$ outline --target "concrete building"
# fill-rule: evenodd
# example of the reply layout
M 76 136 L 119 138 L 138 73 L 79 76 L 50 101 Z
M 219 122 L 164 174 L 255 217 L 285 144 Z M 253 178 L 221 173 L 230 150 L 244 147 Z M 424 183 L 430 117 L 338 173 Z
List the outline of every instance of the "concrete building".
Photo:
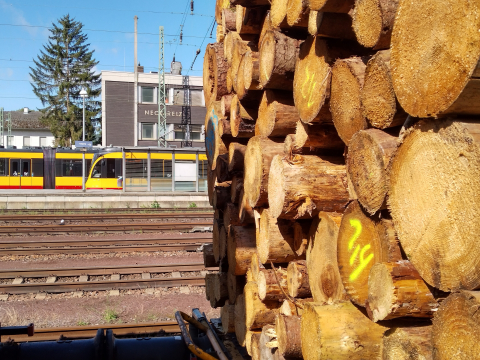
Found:
M 18 150 L 27 147 L 37 147 L 41 146 L 45 147 L 54 146 L 54 136 L 50 131 L 48 126 L 43 125 L 40 121 L 41 113 L 38 111 L 33 111 L 27 108 L 21 111 L 4 111 L 4 128 L 3 145 L 6 147 L 11 147 L 15 146 Z M 6 118 L 10 112 L 12 124 L 11 131 L 11 136 L 8 136 Z
M 157 100 L 159 79 L 158 73 L 143 73 L 143 67 L 138 66 L 138 87 L 134 89 L 134 72 L 102 71 L 102 146 L 158 146 L 158 104 Z M 181 142 L 184 136 L 183 130 L 180 126 L 182 117 L 182 107 L 184 100 L 184 93 L 182 85 L 182 77 L 177 70 L 175 74 L 165 74 L 167 114 L 167 140 L 170 147 L 181 147 Z M 191 138 L 194 147 L 204 147 L 204 121 L 206 113 L 205 102 L 203 94 L 203 80 L 201 76 L 189 76 L 189 80 L 191 95 Z M 135 107 L 134 90 L 138 93 L 138 102 Z M 178 67 L 179 62 L 173 63 L 172 68 Z

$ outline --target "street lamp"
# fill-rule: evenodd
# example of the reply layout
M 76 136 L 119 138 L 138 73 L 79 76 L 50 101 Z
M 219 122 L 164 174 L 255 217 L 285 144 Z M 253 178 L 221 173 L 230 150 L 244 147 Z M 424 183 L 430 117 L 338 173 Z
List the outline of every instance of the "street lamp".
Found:
M 88 95 L 86 90 L 84 89 L 86 88 L 82 88 L 79 95 L 83 98 L 83 125 L 82 140 L 85 141 L 85 99 Z M 83 151 L 82 154 L 82 191 L 85 191 L 85 151 Z

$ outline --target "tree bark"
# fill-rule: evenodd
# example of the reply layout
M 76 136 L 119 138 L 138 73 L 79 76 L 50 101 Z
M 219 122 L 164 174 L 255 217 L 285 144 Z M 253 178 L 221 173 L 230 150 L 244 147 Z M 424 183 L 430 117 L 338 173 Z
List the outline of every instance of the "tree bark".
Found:
M 221 309 L 221 319 L 223 331 L 224 334 L 230 333 L 234 333 L 235 331 L 235 305 L 233 304 L 231 305 L 228 300 L 227 300 L 225 304 Z
M 219 264 L 215 261 L 215 258 L 213 252 L 213 244 L 205 244 L 203 247 L 203 253 L 204 265 L 206 268 L 211 267 L 215 267 Z
M 353 57 L 352 58 L 337 60 L 332 69 L 332 77 L 330 107 L 332 115 L 333 122 L 341 139 L 348 145 L 352 137 L 356 132 L 367 128 L 367 122 L 362 112 L 361 103 L 361 93 L 363 86 L 367 58 Z
M 227 251 L 228 233 L 229 227 L 223 226 L 222 226 L 220 230 L 219 239 L 219 256 L 220 262 L 226 261 Z
M 337 256 L 340 273 L 344 287 L 351 301 L 360 306 L 365 306 L 368 298 L 368 277 L 371 267 L 375 264 L 381 262 L 394 262 L 402 259 L 400 250 L 391 221 L 386 219 L 379 220 L 378 217 L 371 217 L 366 214 L 360 206 L 358 201 L 352 201 L 345 211 L 340 226 L 337 244 Z
M 402 143 L 397 149 L 391 162 L 388 204 L 402 246 L 409 259 L 426 282 L 443 291 L 462 289 L 472 290 L 480 287 L 480 250 L 475 239 L 480 225 L 479 206 L 480 180 L 480 149 L 479 142 L 480 124 L 462 118 L 463 122 L 451 120 L 420 121 L 405 132 Z
M 248 330 L 260 329 L 266 325 L 274 324 L 276 316 L 279 312 L 280 303 L 273 301 L 268 301 L 262 302 L 258 295 L 258 285 L 253 282 L 248 282 L 245 287 L 244 291 L 245 299 L 246 325 Z
M 352 20 L 349 14 L 341 13 L 332 13 L 316 11 L 310 11 L 307 23 L 309 34 L 330 38 L 347 39 L 355 40 L 355 34 L 352 28 Z
M 298 121 L 296 125 L 294 146 L 297 148 L 307 147 L 321 149 L 329 149 L 342 150 L 346 147 L 344 143 L 339 137 L 335 127 L 330 124 L 308 124 Z
M 358 41 L 363 46 L 377 50 L 390 48 L 390 44 L 394 21 L 399 1 L 397 0 L 361 0 L 356 2 L 352 14 L 352 23 L 355 34 Z
M 308 245 L 309 233 L 312 222 L 311 220 L 298 220 L 293 223 L 294 231 L 294 244 L 293 249 L 295 253 L 299 256 L 305 256 Z
M 239 217 L 241 222 L 248 222 L 252 221 L 248 219 L 254 219 L 254 212 L 253 210 L 248 203 L 248 202 L 244 194 L 244 190 L 242 188 L 242 190 L 239 197 Z
M 235 303 L 235 332 L 236 338 L 240 346 L 245 346 L 246 334 L 247 330 L 246 321 L 245 294 L 241 294 L 237 296 Z
M 277 140 L 261 136 L 255 136 L 249 140 L 245 154 L 244 162 L 245 166 L 244 179 L 244 189 L 248 204 L 252 207 L 264 207 L 268 206 L 268 194 L 267 194 L 270 165 L 274 156 L 283 153 L 283 143 Z
M 350 302 L 340 302 L 333 305 L 323 305 L 316 303 L 307 303 L 301 318 L 301 334 L 302 352 L 304 360 L 317 359 L 359 360 L 362 359 L 379 359 L 382 354 L 382 338 L 383 334 L 387 329 L 370 321 L 367 317 Z M 335 326 L 332 326 L 332 321 L 335 321 Z
M 245 7 L 253 7 L 265 5 L 270 5 L 270 1 L 268 0 L 231 0 L 231 4 L 234 5 L 241 5 Z
M 455 11 L 448 6 L 438 6 L 437 2 L 431 0 L 419 4 L 401 2 L 398 8 L 391 44 L 391 66 L 394 88 L 399 101 L 406 112 L 414 117 L 423 118 L 444 116 L 450 114 L 480 114 L 480 103 L 478 99 L 480 80 L 475 72 L 480 55 L 480 41 L 478 41 L 478 19 L 474 15 L 478 10 L 478 3 L 464 0 L 455 2 Z M 425 14 L 424 19 L 420 24 L 413 14 Z M 464 61 L 455 61 L 457 56 Z
M 231 8 L 225 9 L 222 10 L 222 20 L 221 24 L 223 29 L 224 34 L 231 31 L 236 31 L 236 19 L 237 15 L 235 6 Z
M 246 226 L 250 224 L 253 224 L 253 219 L 249 218 L 245 219 L 248 221 L 244 222 L 241 222 L 239 216 L 239 207 L 236 205 L 232 203 L 228 203 L 224 212 L 224 217 L 223 215 L 225 229 L 226 227 L 227 229 L 230 225 L 237 226 Z
M 241 226 L 231 226 L 228 235 L 228 246 L 227 250 L 229 267 L 229 271 L 233 274 L 238 275 L 245 275 L 249 266 L 252 254 L 256 251 L 255 234 L 255 226 L 249 226 L 243 227 Z
M 258 353 L 258 358 L 262 360 L 276 360 L 275 355 L 275 349 L 273 349 L 269 347 L 267 347 L 267 343 L 269 343 L 272 339 L 273 338 L 269 335 L 273 332 L 273 334 L 275 330 L 274 321 L 272 324 L 266 325 L 263 327 L 261 333 L 259 341 L 258 349 L 259 355 Z
M 349 197 L 347 189 L 345 164 L 343 166 L 343 159 L 338 157 L 298 156 L 290 163 L 279 155 L 272 160 L 268 183 L 268 191 L 270 211 L 272 216 L 287 219 L 297 219 L 305 216 L 310 218 L 316 215 L 320 211 L 342 211 L 348 203 Z
M 245 343 L 245 347 L 248 354 L 248 355 L 252 356 L 253 352 L 253 346 L 257 346 L 258 345 L 254 345 L 254 337 L 258 335 L 258 339 L 261 335 L 261 331 L 257 330 L 247 330 Z
M 282 305 L 280 309 L 280 314 L 287 316 L 301 316 L 303 313 L 303 308 L 305 303 L 309 302 L 313 302 L 313 298 L 298 298 L 296 299 L 295 300 L 296 304 L 301 306 L 296 306 L 293 302 L 287 299 L 283 301 Z
M 264 6 L 260 7 L 249 8 L 238 5 L 236 7 L 237 12 L 236 19 L 236 31 L 240 34 L 253 34 L 258 35 L 261 31 L 262 24 L 266 14 L 268 8 Z
M 307 264 L 305 260 L 299 260 L 290 262 L 287 269 L 287 275 L 288 293 L 291 297 L 296 298 L 309 298 L 313 296 L 310 289 L 308 273 L 307 268 Z
M 223 226 L 221 222 L 215 221 L 214 221 L 212 233 L 212 237 L 213 251 L 215 262 L 218 264 L 220 260 L 220 231 Z
M 240 206 L 240 196 L 243 189 L 243 174 L 237 174 L 232 177 L 231 193 L 231 197 L 230 199 L 232 203 L 237 204 Z
M 432 325 L 423 325 L 421 326 L 415 326 L 394 328 L 386 332 L 383 339 L 383 360 L 433 360 L 433 350 L 431 341 Z
M 465 291 L 451 294 L 441 305 L 433 320 L 432 338 L 433 350 L 433 357 L 435 360 L 454 359 L 464 360 L 477 358 L 480 351 L 480 325 L 479 318 L 480 296 L 479 292 Z
M 290 221 L 272 217 L 269 209 L 260 209 L 260 219 L 257 223 L 257 232 L 256 237 L 257 253 L 261 262 L 264 264 L 271 262 L 276 263 L 287 263 L 290 261 L 297 259 L 301 260 L 305 256 L 298 256 L 293 249 L 294 241 L 294 236 L 293 227 Z
M 228 152 L 226 153 L 218 156 L 217 158 L 215 170 L 216 174 L 217 182 L 222 183 L 233 180 L 232 179 L 232 173 L 228 171 L 228 159 L 229 155 Z
M 355 4 L 355 0 L 308 0 L 309 4 L 311 10 L 318 11 L 338 13 L 349 13 L 353 8 Z
M 302 353 L 301 336 L 301 316 L 290 316 L 278 315 L 275 322 L 275 328 L 277 337 L 278 345 L 278 350 L 284 357 L 298 359 L 303 359 Z
M 308 246 L 306 253 L 306 262 L 309 278 L 309 286 L 314 301 L 320 303 L 330 303 L 341 300 L 348 299 L 342 281 L 337 260 L 337 244 L 340 222 L 341 224 L 342 214 L 321 212 L 315 217 L 311 227 Z
M 213 205 L 214 209 L 219 209 L 223 211 L 224 210 L 227 203 L 229 202 L 230 198 L 230 190 L 231 182 L 225 182 L 221 183 L 217 183 L 214 189 L 213 200 Z
M 377 263 L 370 270 L 368 282 L 368 295 L 367 312 L 370 318 L 375 322 L 402 317 L 411 317 L 432 318 L 439 306 L 437 299 L 446 294 L 441 294 L 437 291 L 429 289 L 418 273 L 410 262 L 405 260 L 393 263 Z
M 231 4 L 230 0 L 216 0 L 215 9 L 215 19 L 217 24 L 222 24 L 222 13 L 223 9 L 228 9 L 234 4 Z
M 222 304 L 219 306 L 224 306 L 225 302 L 228 298 L 227 274 L 228 273 L 223 273 L 219 272 L 214 274 L 215 275 L 214 280 L 214 293 L 215 299 L 217 302 L 217 304 Z
M 228 299 L 230 304 L 236 304 L 236 300 L 239 295 L 243 293 L 243 289 L 246 283 L 245 278 L 245 276 L 236 276 L 229 272 L 228 271 L 227 278 L 228 294 Z
M 244 159 L 246 148 L 246 146 L 239 143 L 232 142 L 229 146 L 228 157 L 228 170 L 231 172 L 243 172 L 244 168 Z
M 203 66 L 203 87 L 206 106 L 210 105 L 212 101 L 219 101 L 223 95 L 227 94 L 226 78 L 228 65 L 224 58 L 223 44 L 219 43 L 212 44 L 208 44 L 206 49 Z
M 258 115 L 258 107 L 262 96 L 261 92 L 250 91 L 247 97 L 241 100 L 235 94 L 232 100 L 231 107 L 230 121 L 232 134 L 235 137 L 239 137 L 250 138 L 254 136 L 255 129 L 255 125 Z
M 397 138 L 377 129 L 368 129 L 357 132 L 351 139 L 347 158 L 347 170 L 359 201 L 367 212 L 373 215 L 379 210 L 386 207 L 385 199 L 388 189 L 388 168 L 391 158 L 399 143 Z
M 295 107 L 292 94 L 291 92 L 276 90 L 270 90 L 266 89 L 263 93 L 258 112 L 258 118 L 257 120 L 260 136 L 281 137 L 295 132 L 296 124 L 299 119 L 298 112 Z
M 287 284 L 287 273 L 286 269 L 277 268 L 279 269 L 261 269 L 259 272 L 257 281 L 258 287 L 258 292 L 259 298 L 263 301 L 277 301 L 281 302 L 286 298 L 284 293 L 288 293 Z M 277 278 L 279 280 L 277 283 Z M 275 273 L 277 277 L 276 279 Z
M 260 45 L 260 85 L 265 88 L 284 90 L 292 90 L 295 67 L 295 63 L 299 52 L 300 40 L 288 36 L 277 30 L 268 30 L 263 36 L 262 42 Z
M 403 125 L 402 124 L 406 121 L 407 115 L 398 102 L 394 91 L 390 68 L 390 50 L 383 50 L 376 53 L 368 62 L 365 71 L 364 84 L 361 94 L 361 98 L 363 114 L 370 126 L 381 129 Z
M 227 136 L 230 135 L 231 137 L 231 129 L 229 120 L 222 118 L 223 119 L 219 119 L 218 132 L 220 136 L 227 135 Z
M 223 117 L 228 118 L 230 115 L 230 108 L 232 99 L 234 95 L 235 94 L 227 94 L 222 97 L 220 106 L 221 110 L 221 113 Z

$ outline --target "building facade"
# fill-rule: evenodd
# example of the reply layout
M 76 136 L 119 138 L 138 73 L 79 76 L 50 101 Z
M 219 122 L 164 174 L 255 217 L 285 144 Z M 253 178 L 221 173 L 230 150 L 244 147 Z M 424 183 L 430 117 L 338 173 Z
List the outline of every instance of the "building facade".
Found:
M 144 73 L 139 66 L 137 89 L 134 89 L 134 72 L 102 71 L 102 146 L 136 146 L 140 147 L 157 146 L 158 142 L 158 104 L 157 100 L 159 79 L 158 73 Z M 182 84 L 182 75 L 165 74 L 166 101 L 167 109 L 167 140 L 170 147 L 180 147 L 184 136 L 183 130 L 180 126 L 182 118 L 182 106 L 184 102 L 184 92 Z M 206 111 L 203 93 L 203 79 L 199 76 L 189 76 L 191 99 L 191 133 L 190 138 L 193 143 L 193 147 L 204 147 L 204 122 Z M 137 90 L 137 103 L 135 104 L 135 92 Z

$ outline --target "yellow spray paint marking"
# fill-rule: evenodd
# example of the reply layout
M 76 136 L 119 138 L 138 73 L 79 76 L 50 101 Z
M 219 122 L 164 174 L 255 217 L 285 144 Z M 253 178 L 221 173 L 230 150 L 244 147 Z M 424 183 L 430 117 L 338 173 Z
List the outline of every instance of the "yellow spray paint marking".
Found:
M 303 84 L 302 89 L 302 94 L 305 99 L 308 96 L 307 108 L 312 106 L 314 101 L 311 99 L 313 99 L 314 89 L 317 83 L 313 81 L 315 76 L 315 73 L 310 74 L 309 65 L 308 63 L 306 69 L 306 73 L 307 75 L 306 79 Z
M 350 258 L 349 262 L 350 266 L 352 266 L 360 253 L 360 263 L 356 269 L 350 274 L 349 279 L 351 281 L 355 281 L 366 267 L 369 263 L 374 257 L 374 254 L 369 254 L 365 259 L 365 253 L 371 248 L 371 244 L 366 244 L 360 251 L 360 245 L 357 245 Z M 352 250 L 356 240 L 358 239 L 362 231 L 362 226 L 361 222 L 357 219 L 350 219 L 350 225 L 355 228 L 355 232 L 349 242 L 348 247 L 349 250 Z

